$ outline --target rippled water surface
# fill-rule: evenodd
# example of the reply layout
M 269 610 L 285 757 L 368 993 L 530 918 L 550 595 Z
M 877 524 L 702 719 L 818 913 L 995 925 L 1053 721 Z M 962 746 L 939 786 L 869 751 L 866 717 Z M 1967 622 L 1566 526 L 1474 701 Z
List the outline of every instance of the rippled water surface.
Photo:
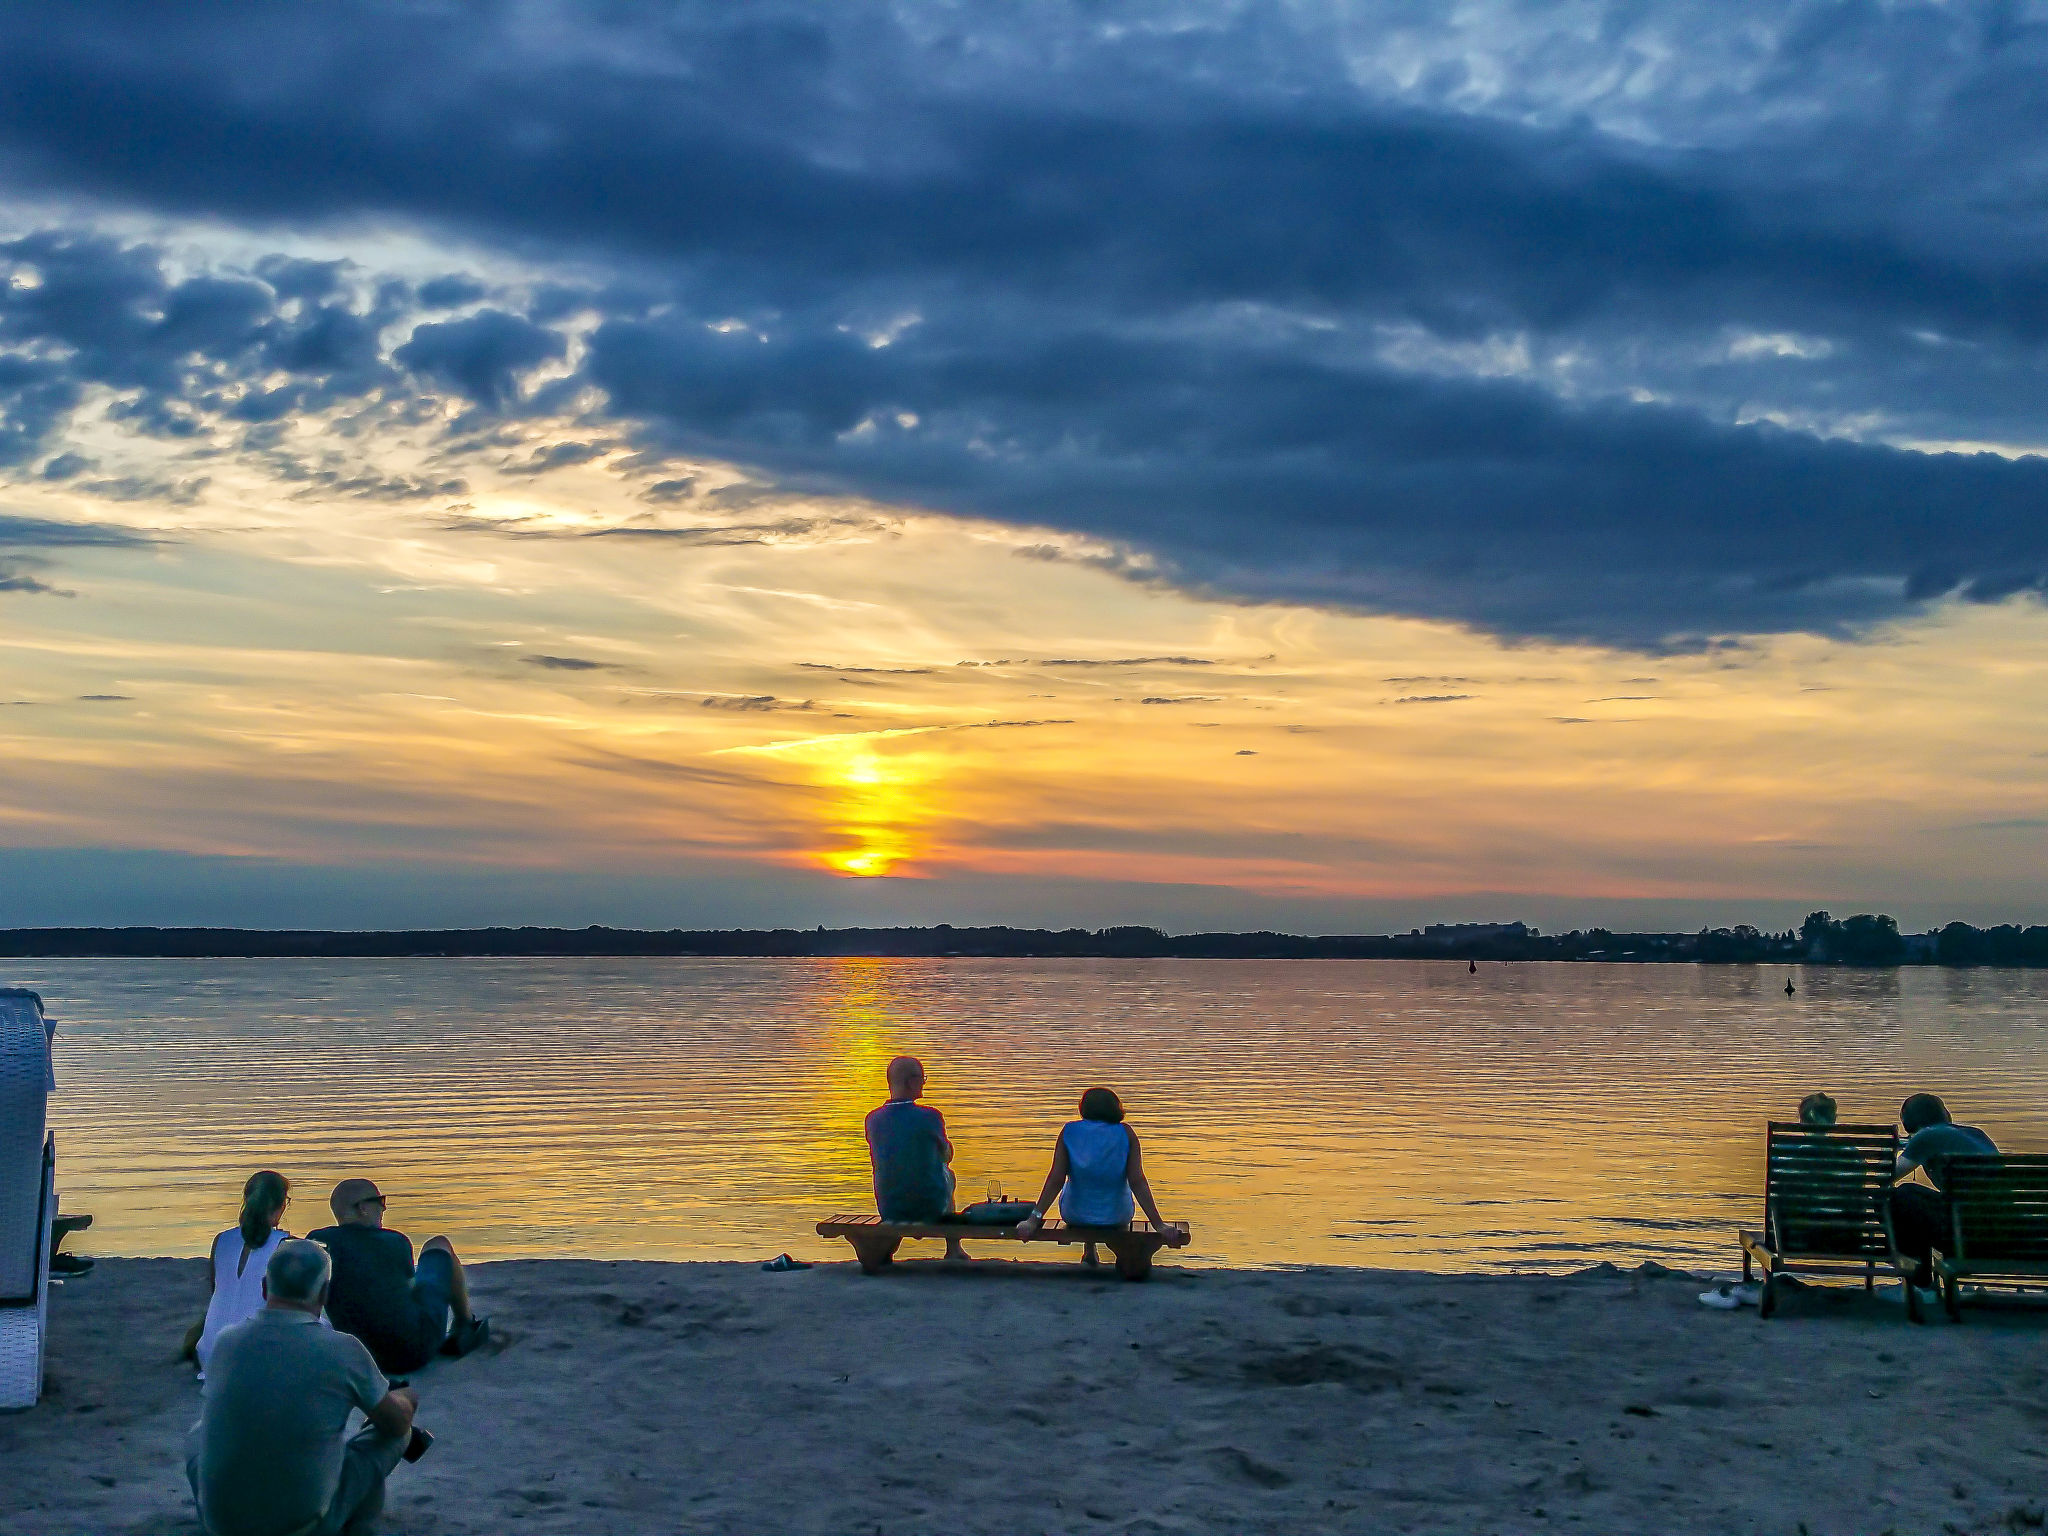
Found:
M 1417 962 L 423 960 L 17 962 L 9 979 L 40 988 L 60 1023 L 55 1121 L 66 1207 L 97 1214 L 82 1252 L 196 1254 L 232 1218 L 248 1171 L 276 1166 L 297 1184 L 292 1230 L 325 1224 L 324 1193 L 343 1174 L 370 1174 L 391 1194 L 390 1223 L 417 1237 L 444 1230 L 474 1256 L 843 1257 L 810 1230 L 819 1215 L 869 1207 L 862 1115 L 883 1097 L 883 1064 L 898 1051 L 922 1055 L 955 1143 L 963 1199 L 995 1182 L 1032 1196 L 1080 1089 L 1102 1081 L 1124 1095 L 1167 1217 L 1194 1223 L 1196 1260 L 1225 1264 L 1344 1263 L 1455 1269 L 1577 1267 L 1600 1257 L 1730 1263 L 1733 1225 L 1756 1214 L 1763 1123 L 1818 1087 L 1840 1099 L 1844 1119 L 1891 1120 L 1906 1092 L 1933 1088 L 2010 1150 L 2048 1150 L 2048 972 L 1804 971 L 1788 999 L 1784 972 L 1731 967 L 1459 964 Z

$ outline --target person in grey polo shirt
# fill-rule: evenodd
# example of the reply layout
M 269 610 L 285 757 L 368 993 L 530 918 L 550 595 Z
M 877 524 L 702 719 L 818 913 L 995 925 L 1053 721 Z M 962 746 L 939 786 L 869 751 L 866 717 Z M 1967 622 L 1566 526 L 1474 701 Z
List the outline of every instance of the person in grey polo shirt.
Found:
M 362 1343 L 319 1322 L 332 1272 L 328 1254 L 320 1245 L 303 1239 L 282 1242 L 265 1267 L 263 1309 L 218 1336 L 205 1383 L 202 1412 L 188 1439 L 187 1471 L 208 1536 L 369 1536 L 382 1509 L 385 1480 L 407 1449 L 418 1399 L 408 1388 L 391 1388 Z M 342 1438 L 351 1411 L 363 1409 L 368 1423 L 353 1439 Z

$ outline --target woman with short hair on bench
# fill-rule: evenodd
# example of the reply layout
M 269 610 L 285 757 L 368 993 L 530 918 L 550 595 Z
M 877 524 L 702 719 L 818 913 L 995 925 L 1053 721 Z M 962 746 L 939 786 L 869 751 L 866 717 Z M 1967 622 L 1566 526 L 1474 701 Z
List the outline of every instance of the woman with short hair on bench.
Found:
M 1051 1167 L 1032 1216 L 1017 1224 L 1017 1236 L 1028 1239 L 1036 1234 L 1055 1195 L 1059 1196 L 1062 1219 L 1071 1227 L 1124 1227 L 1133 1219 L 1134 1199 L 1158 1232 L 1168 1231 L 1144 1171 L 1139 1138 L 1124 1121 L 1124 1108 L 1114 1091 L 1099 1086 L 1088 1089 L 1078 1103 L 1081 1118 L 1064 1126 L 1056 1142 Z M 1084 1263 L 1097 1263 L 1096 1246 L 1092 1241 L 1084 1248 Z

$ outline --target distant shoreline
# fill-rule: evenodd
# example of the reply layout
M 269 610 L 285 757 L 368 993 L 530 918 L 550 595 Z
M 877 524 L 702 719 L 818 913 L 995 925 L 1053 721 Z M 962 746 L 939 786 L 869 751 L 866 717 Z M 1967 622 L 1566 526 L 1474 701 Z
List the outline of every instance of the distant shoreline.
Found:
M 49 927 L 0 930 L 0 958 L 529 958 L 560 957 L 1294 959 L 1425 959 L 1450 961 L 1822 965 L 2048 966 L 2048 927 L 1977 929 L 1957 923 L 1927 934 L 1897 935 L 1885 951 L 1860 953 L 1818 937 L 1741 928 L 1684 933 L 1617 933 L 1596 929 L 1548 936 L 1518 923 L 1438 926 L 1401 935 L 1298 935 L 1269 932 L 1218 932 L 1176 935 L 1145 927 L 1058 930 L 993 927 L 684 930 L 512 927 L 436 930 L 351 931 L 136 927 Z

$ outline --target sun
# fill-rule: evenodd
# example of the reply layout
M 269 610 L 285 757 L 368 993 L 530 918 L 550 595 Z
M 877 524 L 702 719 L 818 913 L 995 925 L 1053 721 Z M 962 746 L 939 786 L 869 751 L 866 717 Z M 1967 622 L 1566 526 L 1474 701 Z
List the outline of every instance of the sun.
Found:
M 817 846 L 804 850 L 803 857 L 847 878 L 870 879 L 889 875 L 927 851 L 921 830 L 933 817 L 931 787 L 939 771 L 934 755 L 900 748 L 901 738 L 925 736 L 935 728 L 921 727 L 728 748 L 724 751 L 773 756 L 805 764 L 816 783 L 830 792 L 824 804 Z M 890 742 L 889 750 L 877 751 L 877 741 Z
M 884 877 L 917 852 L 912 830 L 924 813 L 923 774 L 911 763 L 899 758 L 883 758 L 863 743 L 827 766 L 827 779 L 841 792 L 834 798 L 832 832 L 841 845 L 823 850 L 817 856 L 826 867 L 851 878 Z

